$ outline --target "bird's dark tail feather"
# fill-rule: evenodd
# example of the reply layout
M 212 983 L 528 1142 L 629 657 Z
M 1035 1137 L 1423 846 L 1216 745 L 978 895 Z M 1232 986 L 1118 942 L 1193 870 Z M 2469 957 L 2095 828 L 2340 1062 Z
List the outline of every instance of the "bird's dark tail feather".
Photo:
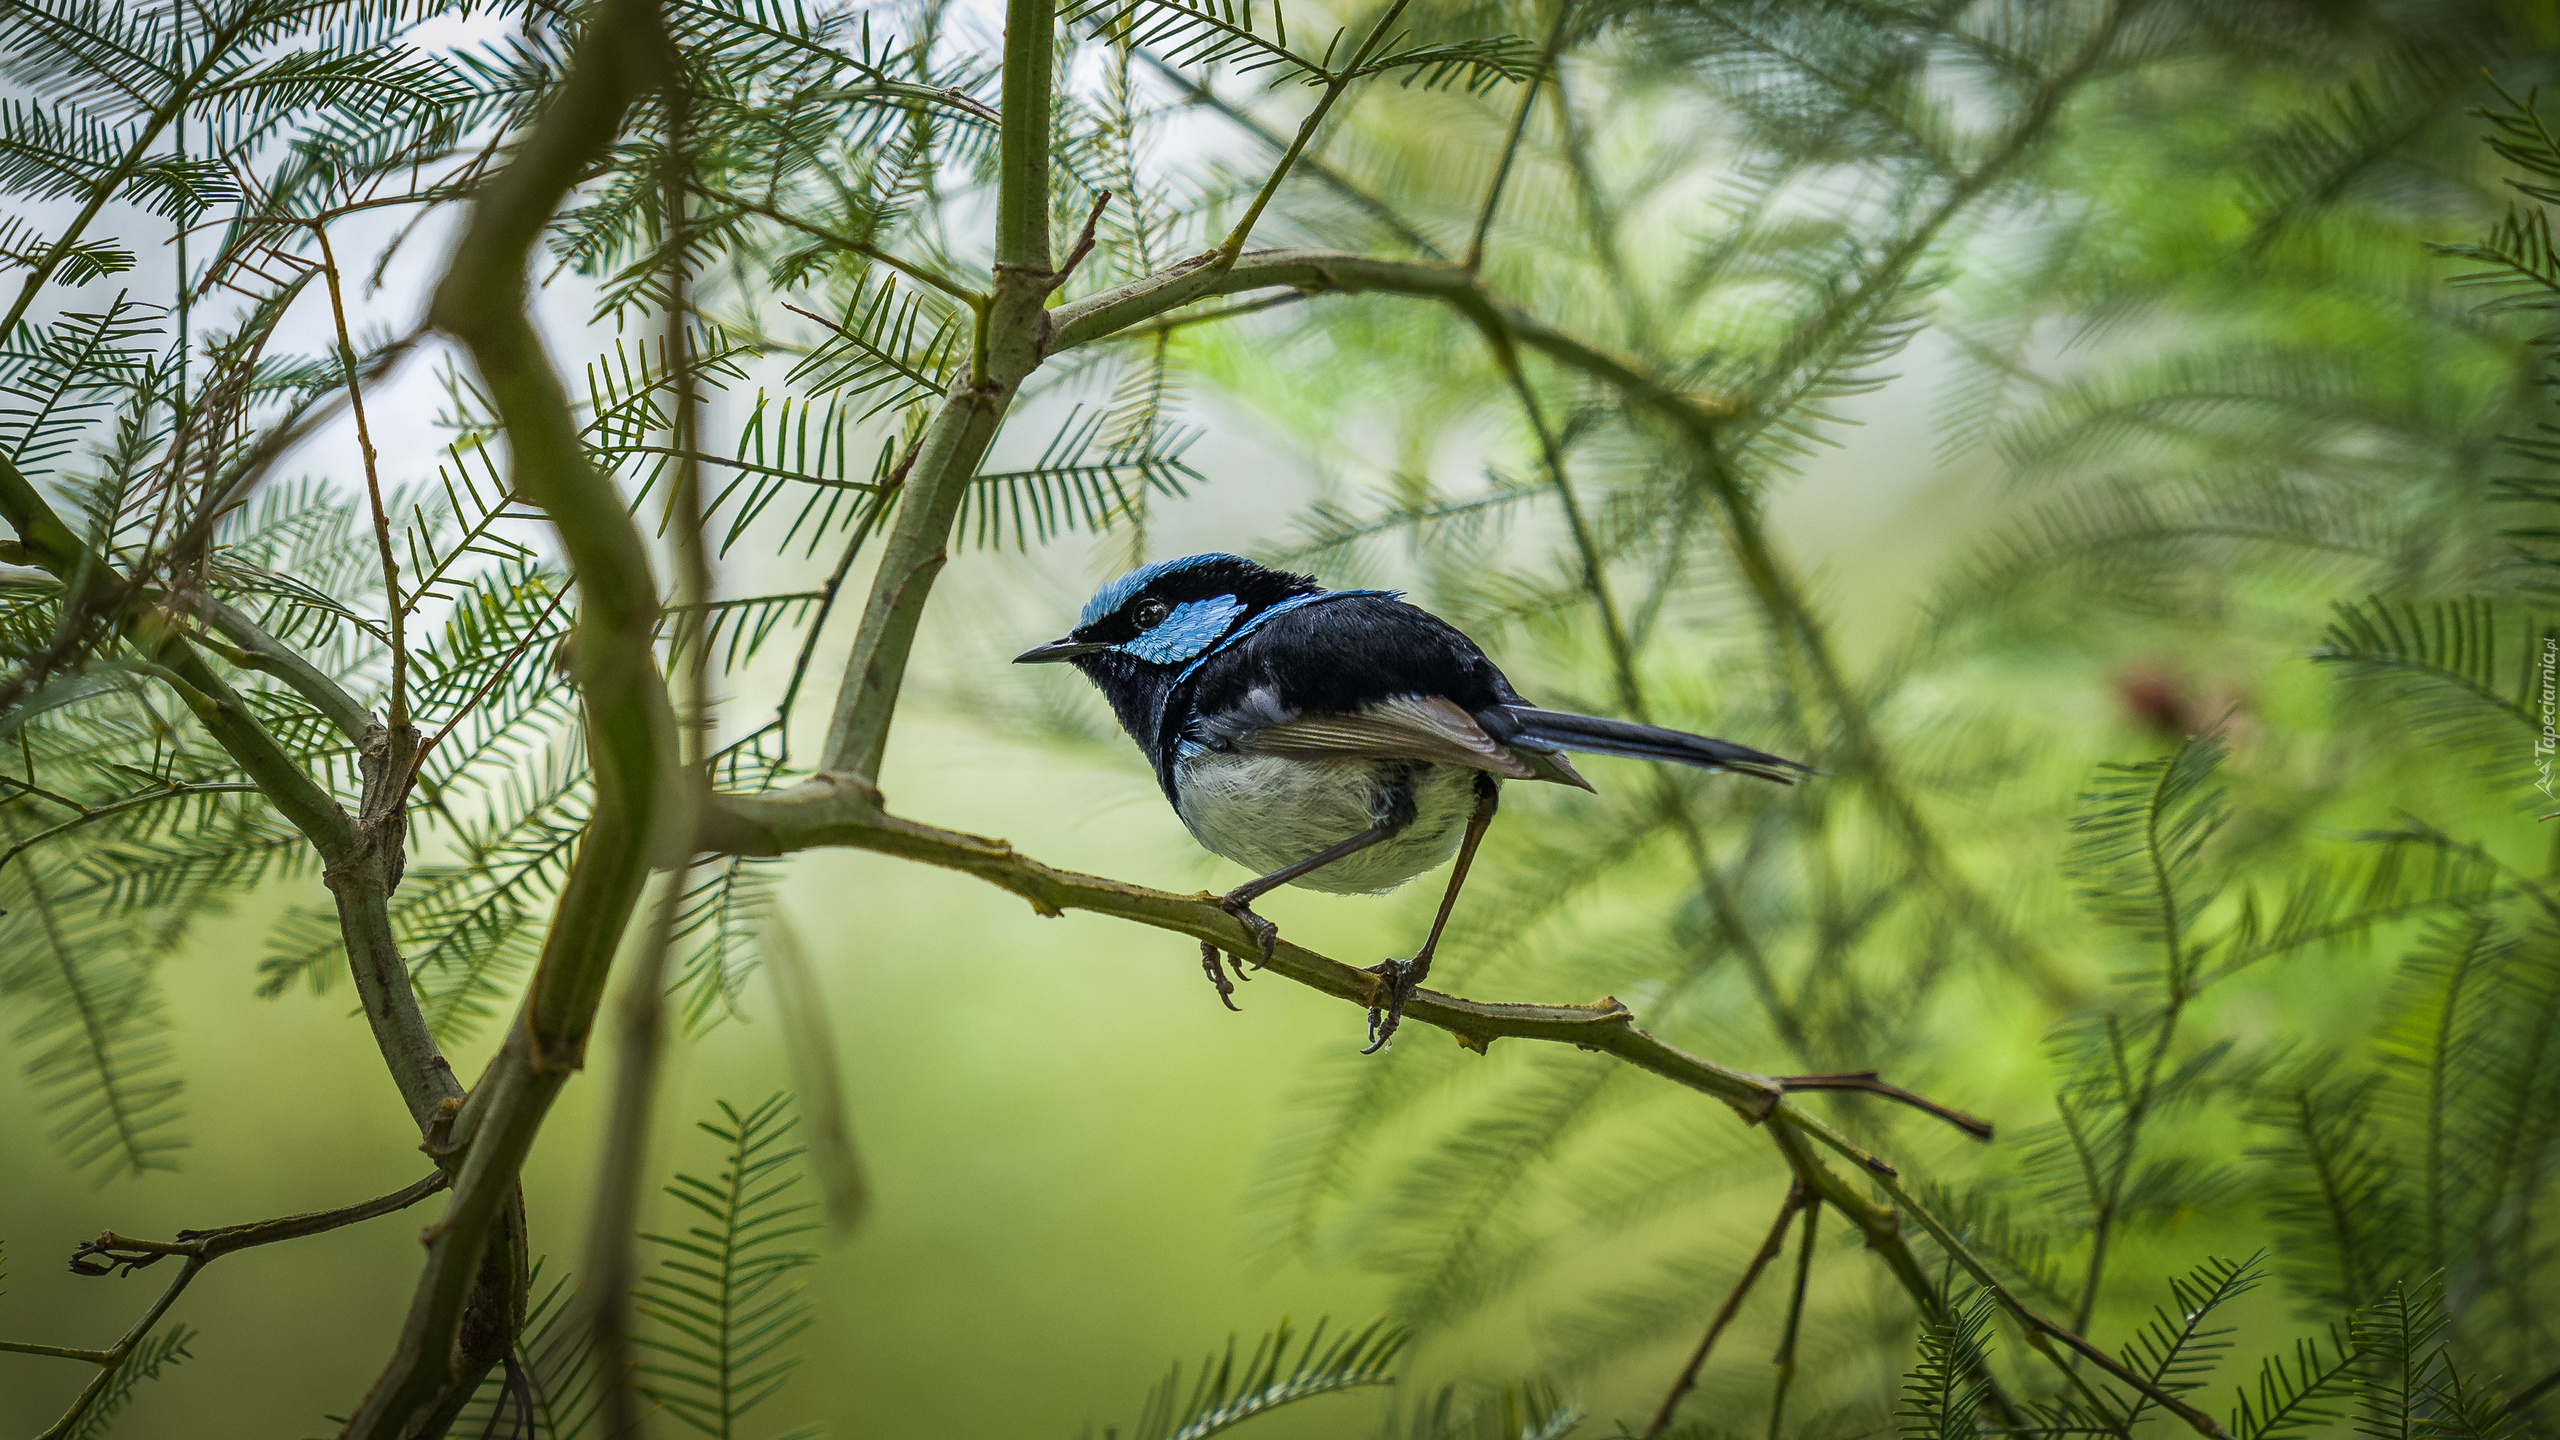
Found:
M 1731 742 L 1632 722 L 1511 705 L 1503 712 L 1518 728 L 1512 735 L 1501 737 L 1505 744 L 1518 748 L 1557 749 L 1621 757 L 1657 760 L 1751 775 L 1782 784 L 1792 784 L 1795 774 L 1820 774 L 1813 767 Z

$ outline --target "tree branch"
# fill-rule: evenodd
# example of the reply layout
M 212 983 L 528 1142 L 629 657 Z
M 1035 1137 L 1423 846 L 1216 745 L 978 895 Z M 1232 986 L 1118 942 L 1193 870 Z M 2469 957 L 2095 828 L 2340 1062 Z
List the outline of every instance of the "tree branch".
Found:
M 1804 1207 L 1804 1226 L 1799 1245 L 1797 1269 L 1778 1348 L 1774 1360 L 1777 1371 L 1773 1387 L 1767 1440 L 1781 1440 L 1785 1402 L 1796 1373 L 1796 1351 L 1809 1283 L 1821 1210 L 1817 1204 Z
M 659 600 L 646 549 L 613 484 L 589 465 L 567 396 L 525 311 L 528 255 L 568 192 L 612 141 L 632 100 L 678 73 L 657 6 L 649 0 L 608 0 L 592 17 L 538 121 L 507 167 L 481 188 L 430 309 L 430 321 L 468 348 L 510 441 L 510 489 L 552 519 L 582 599 L 569 661 L 580 690 L 595 797 L 516 1023 L 467 1100 L 447 1114 L 439 1154 L 458 1158 L 453 1197 L 428 1237 L 427 1259 L 394 1355 L 344 1433 L 386 1439 L 434 1432 L 460 1409 L 489 1365 L 506 1353 L 522 1323 L 525 1268 L 516 1178 L 554 1099 L 580 1064 L 618 944 L 663 837 L 659 830 L 679 787 L 672 782 L 673 716 L 654 656 Z M 475 1297 L 495 1293 L 507 1303 L 494 1313 Z
M 0 1341 L 0 1350 L 84 1360 L 100 1368 L 65 1413 L 36 1440 L 56 1440 L 73 1435 L 112 1382 L 119 1367 L 131 1356 L 202 1268 L 224 1255 L 252 1247 L 305 1237 L 397 1212 L 445 1187 L 448 1178 L 439 1170 L 392 1194 L 347 1207 L 201 1231 L 181 1230 L 175 1243 L 138 1240 L 108 1232 L 75 1248 L 70 1267 L 77 1274 L 99 1276 L 117 1272 L 128 1275 L 172 1255 L 183 1257 L 183 1266 L 143 1315 L 112 1345 L 102 1351 Z
M 229 605 L 208 595 L 190 595 L 186 604 L 215 632 L 227 638 L 236 649 L 219 651 L 234 664 L 272 674 L 306 698 L 350 740 L 360 742 L 374 721 L 365 707 L 333 679 Z
M 949 535 L 965 493 L 1023 381 L 1053 349 L 1054 320 L 1046 305 L 1054 282 L 1048 173 L 1055 17 L 1053 0 L 1010 0 L 1007 11 L 993 296 L 980 317 L 980 363 L 954 385 L 922 437 L 904 484 L 837 697 L 820 764 L 823 775 L 876 777 L 921 613 L 947 556 Z
M 1736 567 L 1788 651 L 1804 656 L 1860 776 L 1913 849 L 1915 868 L 1954 901 L 1967 925 L 1993 942 L 2048 998 L 2069 1000 L 2069 989 L 2042 964 L 2030 943 L 2013 933 L 1975 888 L 1947 865 L 1925 819 L 1902 788 L 1830 646 L 1829 635 L 1768 537 L 1757 496 L 1727 461 L 1724 430 L 1737 416 L 1646 372 L 1641 365 L 1547 324 L 1486 290 L 1472 273 L 1455 266 L 1310 249 L 1255 251 L 1221 267 L 1214 252 L 1057 309 L 1053 352 L 1101 339 L 1202 298 L 1282 285 L 1306 293 L 1387 293 L 1439 300 L 1458 309 L 1480 327 L 1499 326 L 1518 344 L 1617 392 L 1627 404 L 1669 426 L 1693 451 Z M 2023 142 L 1996 157 L 2003 166 L 2023 153 Z
M 597 1164 L 580 1311 L 606 1385 L 600 1416 L 609 1435 L 637 1436 L 643 1423 L 642 1398 L 632 1383 L 631 1322 L 639 1268 L 637 1226 L 666 1037 L 667 971 L 695 871 L 688 863 L 667 872 L 636 960 L 622 984 L 617 1016 L 619 1041 L 605 1138 Z M 681 671 L 684 699 L 678 742 L 687 781 L 674 798 L 686 810 L 667 819 L 673 834 L 689 834 L 690 802 L 710 787 L 704 765 L 712 711 L 707 675 L 713 583 L 704 538 L 700 463 L 679 458 L 661 527 L 676 551 L 677 591 L 670 655 Z M 687 455 L 699 444 L 700 379 L 687 330 L 692 303 L 686 259 L 694 224 L 685 176 L 693 164 L 692 97 L 678 87 L 666 95 L 666 137 L 658 176 L 665 234 L 665 353 L 671 360 L 670 448 Z
M 1337 169 L 1314 156 L 1300 156 L 1298 166 L 1394 232 L 1405 243 L 1432 260 L 1446 259 L 1444 252 L 1411 223 L 1393 210 L 1385 201 L 1367 192 Z M 1218 96 L 1213 90 L 1142 47 L 1135 53 L 1192 102 L 1217 112 L 1268 146 L 1276 154 L 1287 152 L 1291 141 L 1244 109 Z
M 2047 1340 L 2059 1340 L 2213 1440 L 2229 1440 L 2216 1421 L 2115 1360 L 2066 1327 L 2026 1308 L 1956 1236 L 1902 1187 L 1897 1169 L 1791 1102 L 1781 1081 L 1690 1055 L 1640 1029 L 1631 1010 L 1612 997 L 1585 1006 L 1474 1001 L 1423 989 L 1404 1008 L 1406 1019 L 1448 1031 L 1463 1047 L 1483 1053 L 1497 1038 L 1537 1039 L 1601 1052 L 1728 1104 L 1749 1124 L 1763 1124 L 1807 1189 L 1857 1225 L 1925 1315 L 1939 1312 L 1938 1290 L 1901 1234 L 1901 1215 L 1911 1214 L 1948 1254 L 2017 1317 L 2038 1349 L 2062 1365 Z M 1022 897 L 1044 917 L 1079 910 L 1131 920 L 1238 953 L 1252 953 L 1261 943 L 1207 891 L 1184 895 L 1052 867 L 1016 852 L 1007 841 L 946 830 L 888 815 L 874 790 L 858 782 L 823 775 L 800 787 L 766 796 L 714 795 L 696 848 L 740 855 L 778 855 L 826 845 L 867 850 L 967 873 Z M 1283 939 L 1276 942 L 1265 970 L 1365 1008 L 1380 1002 L 1381 978 Z M 1897 1208 L 1880 1207 L 1820 1159 L 1814 1144 L 1843 1157 L 1893 1197 Z M 1995 1385 L 1992 1402 L 2003 1414 L 2018 1414 Z
M 1211 257 L 1221 267 L 1235 263 L 1257 222 L 1338 98 L 1410 4 L 1410 0 L 1392 0 L 1341 70 L 1329 74 L 1319 98 L 1240 219 Z
M 1897 1086 L 1880 1080 L 1875 1070 L 1828 1074 L 1775 1077 L 1790 1094 L 1800 1091 L 1849 1091 L 1878 1094 L 1930 1114 L 1980 1140 L 1989 1141 L 1994 1135 L 1994 1124 L 1961 1111 L 1945 1106 Z
M 1767 1236 L 1710 1320 L 1709 1324 L 1642 1434 L 1645 1440 L 1652 1440 L 1668 1429 L 1682 1399 L 1694 1388 L 1698 1374 L 1721 1333 L 1725 1329 L 1767 1265 L 1782 1251 L 1790 1224 L 1797 1210 L 1806 1206 L 1809 1198 L 1801 1181 L 1791 1183 Z

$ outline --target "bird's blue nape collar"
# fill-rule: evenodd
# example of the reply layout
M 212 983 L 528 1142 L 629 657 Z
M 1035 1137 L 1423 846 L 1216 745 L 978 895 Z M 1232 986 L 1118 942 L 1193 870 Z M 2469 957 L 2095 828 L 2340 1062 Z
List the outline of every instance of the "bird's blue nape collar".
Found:
M 1401 598 L 1402 592 L 1381 590 L 1329 590 L 1290 597 L 1260 611 L 1217 643 L 1196 654 L 1189 665 L 1176 677 L 1176 684 L 1188 680 L 1209 657 L 1241 641 L 1254 630 L 1279 615 L 1309 605 L 1353 597 Z
M 1135 569 L 1108 583 L 1089 600 L 1081 613 L 1079 625 L 1090 625 L 1116 612 L 1133 597 L 1163 576 L 1198 566 L 1219 562 L 1244 563 L 1239 557 L 1223 553 L 1205 553 L 1155 563 Z

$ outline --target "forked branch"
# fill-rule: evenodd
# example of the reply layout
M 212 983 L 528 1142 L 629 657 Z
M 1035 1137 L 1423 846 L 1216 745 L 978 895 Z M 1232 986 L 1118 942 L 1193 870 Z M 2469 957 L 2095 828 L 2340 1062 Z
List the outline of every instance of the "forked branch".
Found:
M 346 1207 L 200 1231 L 182 1229 L 174 1242 L 129 1238 L 109 1231 L 75 1249 L 69 1268 L 86 1276 L 129 1275 L 173 1256 L 182 1258 L 180 1269 L 142 1315 L 109 1347 L 93 1350 L 0 1340 L 0 1350 L 85 1361 L 98 1367 L 98 1373 L 54 1424 L 40 1434 L 36 1440 L 56 1440 L 79 1432 L 86 1417 L 113 1384 L 119 1368 L 132 1356 L 198 1273 L 218 1258 L 236 1251 L 322 1233 L 397 1212 L 443 1189 L 448 1179 L 440 1170 L 392 1194 Z

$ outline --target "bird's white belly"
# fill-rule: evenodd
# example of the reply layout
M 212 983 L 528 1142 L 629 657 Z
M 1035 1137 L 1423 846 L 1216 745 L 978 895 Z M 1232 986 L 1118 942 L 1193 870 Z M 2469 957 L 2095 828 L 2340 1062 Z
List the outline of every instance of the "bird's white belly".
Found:
M 1409 785 L 1415 819 L 1397 834 L 1293 881 L 1296 885 L 1337 894 L 1382 893 L 1451 858 L 1474 806 L 1477 771 L 1456 765 L 1365 759 L 1324 760 L 1220 751 L 1198 751 L 1177 761 L 1177 813 L 1201 845 L 1262 875 L 1278 870 L 1368 830 L 1390 811 L 1392 790 Z

